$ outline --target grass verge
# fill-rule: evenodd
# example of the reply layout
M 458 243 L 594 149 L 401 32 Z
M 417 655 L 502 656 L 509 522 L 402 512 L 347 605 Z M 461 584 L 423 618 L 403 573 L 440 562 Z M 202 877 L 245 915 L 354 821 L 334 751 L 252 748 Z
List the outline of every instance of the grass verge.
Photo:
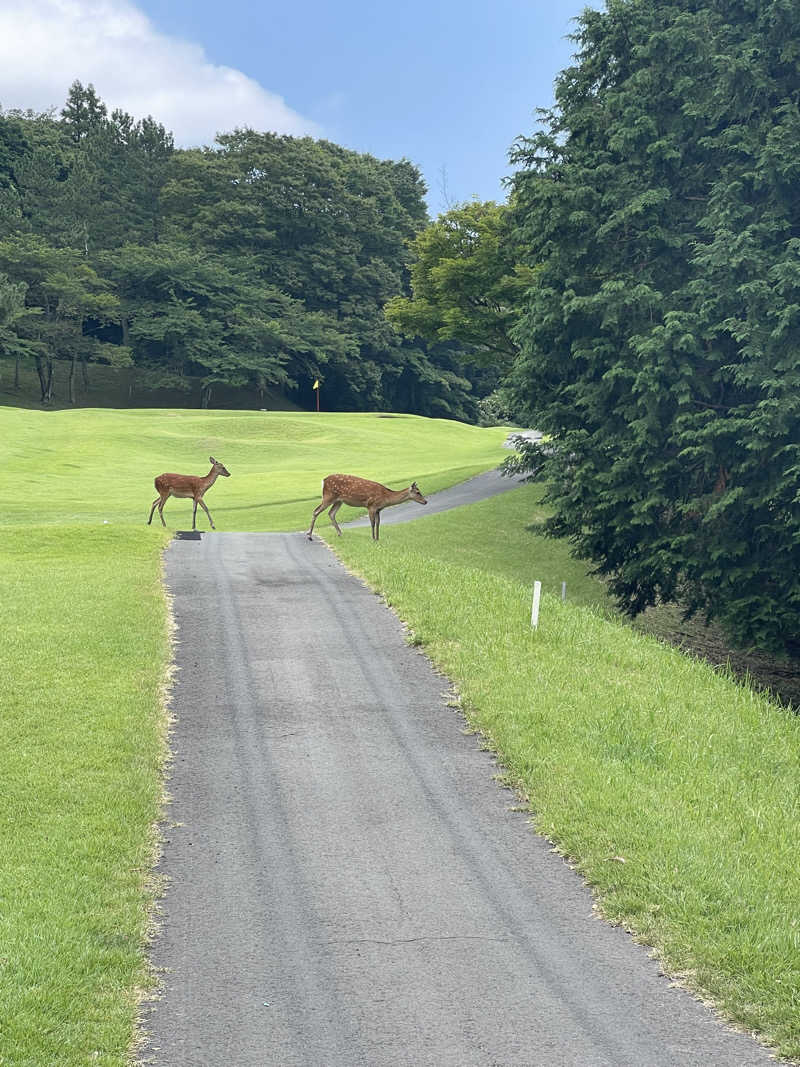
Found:
M 0 871 L 0 1063 L 21 1066 L 123 1063 L 130 1045 L 138 991 L 150 982 L 142 950 L 151 895 L 148 882 L 154 847 L 153 827 L 159 813 L 166 719 L 158 697 L 168 656 L 164 595 L 159 579 L 160 551 L 167 538 L 143 538 L 138 531 L 34 526 L 5 530 L 0 541 L 0 595 L 3 605 L 3 656 L 0 666 L 3 748 L 0 819 L 3 860 Z
M 632 629 L 592 606 L 592 580 L 565 603 L 553 594 L 544 593 L 539 631 L 530 630 L 531 580 L 555 565 L 550 587 L 563 573 L 561 561 L 535 559 L 539 548 L 518 518 L 536 508 L 535 492 L 524 489 L 487 503 L 386 530 L 379 546 L 370 541 L 369 530 L 349 530 L 332 545 L 346 565 L 384 595 L 432 659 L 457 685 L 469 721 L 489 739 L 514 781 L 529 798 L 534 824 L 570 859 L 594 890 L 602 913 L 656 949 L 666 970 L 712 1001 L 724 1015 L 773 1044 L 784 1057 L 800 1058 L 800 884 L 797 875 L 800 816 L 800 719 L 718 671 Z M 477 515 L 484 531 L 477 540 L 468 533 Z M 523 542 L 535 561 L 532 569 L 519 549 Z M 572 576 L 571 589 L 581 586 L 580 575 Z

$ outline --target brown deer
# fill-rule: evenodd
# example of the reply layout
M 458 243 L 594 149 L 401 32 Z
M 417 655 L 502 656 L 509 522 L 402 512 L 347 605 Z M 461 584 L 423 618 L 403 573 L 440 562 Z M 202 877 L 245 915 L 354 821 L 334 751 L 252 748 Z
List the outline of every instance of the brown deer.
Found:
M 204 477 L 167 473 L 162 474 L 155 478 L 154 484 L 160 496 L 152 503 L 148 524 L 150 524 L 157 505 L 162 525 L 166 526 L 163 516 L 163 506 L 170 496 L 181 498 L 194 498 L 192 529 L 196 530 L 196 514 L 198 503 L 207 514 L 212 529 L 215 529 L 212 517 L 203 499 L 204 494 L 214 483 L 218 476 L 229 477 L 230 473 L 220 462 L 210 457 L 212 467 L 208 475 Z
M 322 480 L 322 500 L 313 513 L 311 525 L 307 533 L 308 540 L 313 540 L 312 533 L 317 518 L 326 508 L 330 508 L 329 515 L 331 521 L 341 537 L 342 531 L 336 520 L 336 514 L 343 503 L 351 507 L 366 508 L 369 514 L 373 540 L 379 540 L 380 513 L 385 507 L 395 505 L 411 499 L 423 505 L 427 504 L 415 481 L 408 489 L 392 490 L 379 483 L 355 476 L 340 474 L 332 474 Z

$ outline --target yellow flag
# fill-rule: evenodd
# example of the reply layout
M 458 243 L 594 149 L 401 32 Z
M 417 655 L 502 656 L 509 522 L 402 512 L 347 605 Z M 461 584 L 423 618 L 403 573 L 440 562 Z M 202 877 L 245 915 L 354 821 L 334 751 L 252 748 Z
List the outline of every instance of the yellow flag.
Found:
M 319 387 L 319 381 L 317 380 L 315 380 L 313 386 L 311 387 L 315 390 L 317 390 Z

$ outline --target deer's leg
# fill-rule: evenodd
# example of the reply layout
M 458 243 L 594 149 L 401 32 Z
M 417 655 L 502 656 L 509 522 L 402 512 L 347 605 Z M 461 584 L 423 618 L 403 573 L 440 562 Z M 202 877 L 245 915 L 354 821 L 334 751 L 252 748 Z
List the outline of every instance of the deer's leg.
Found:
M 314 510 L 310 527 L 307 533 L 308 540 L 312 540 L 312 533 L 316 520 L 321 513 L 329 505 L 329 501 L 325 501 L 324 497 L 322 501 Z
M 147 519 L 147 524 L 150 524 L 157 504 L 158 504 L 161 499 L 160 494 L 153 502 L 151 508 L 148 520 Z
M 376 513 L 375 522 L 375 537 L 376 541 L 379 540 L 379 534 L 381 514 L 379 509 Z
M 161 496 L 158 504 L 158 508 L 162 526 L 166 527 L 165 521 L 163 517 L 163 509 L 166 502 L 169 497 L 169 493 L 165 496 Z
M 378 512 L 371 508 L 369 510 L 369 515 L 373 540 L 377 540 L 376 527 L 376 521 L 378 514 Z
M 212 529 L 216 529 L 215 528 L 210 512 L 205 504 L 203 499 L 199 498 L 195 505 L 195 513 L 197 503 L 199 503 L 206 513 L 210 523 Z
M 337 500 L 330 509 L 329 514 L 329 518 L 336 529 L 339 536 L 342 536 L 342 531 L 336 520 L 336 515 L 343 502 Z

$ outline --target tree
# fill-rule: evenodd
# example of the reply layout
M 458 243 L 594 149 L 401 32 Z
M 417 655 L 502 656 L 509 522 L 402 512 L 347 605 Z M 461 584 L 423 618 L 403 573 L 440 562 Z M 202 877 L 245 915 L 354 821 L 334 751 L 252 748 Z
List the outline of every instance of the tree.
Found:
M 177 155 L 162 197 L 171 238 L 211 252 L 233 268 L 245 270 L 264 285 L 281 291 L 308 314 L 302 335 L 313 321 L 326 337 L 309 360 L 297 349 L 287 365 L 289 395 L 294 381 L 300 387 L 294 395 L 302 403 L 309 394 L 309 383 L 320 375 L 324 378 L 326 403 L 335 409 L 384 409 L 413 395 L 417 412 L 433 407 L 443 417 L 468 418 L 475 409 L 468 377 L 450 368 L 451 352 L 436 366 L 435 346 L 405 343 L 383 315 L 387 299 L 404 292 L 410 255 L 408 245 L 425 221 L 424 186 L 416 168 L 407 161 L 380 161 L 328 142 L 260 133 L 245 129 L 218 137 L 219 149 L 185 152 Z M 409 374 L 416 377 L 414 390 L 406 387 Z
M 220 136 L 214 149 L 175 151 L 171 135 L 151 117 L 138 121 L 122 110 L 109 111 L 92 86 L 75 81 L 60 115 L 16 112 L 0 116 L 0 265 L 12 283 L 25 282 L 27 306 L 41 310 L 40 319 L 14 331 L 37 343 L 43 399 L 51 397 L 55 360 L 70 359 L 70 378 L 91 359 L 132 364 L 149 388 L 188 386 L 201 379 L 201 404 L 211 404 L 216 386 L 279 387 L 307 405 L 313 379 L 324 379 L 326 405 L 333 409 L 383 409 L 396 405 L 453 418 L 475 418 L 473 383 L 484 379 L 465 367 L 463 345 L 402 338 L 383 314 L 388 299 L 408 292 L 409 243 L 426 221 L 425 186 L 416 167 L 407 160 L 380 160 L 325 142 L 238 129 Z
M 104 129 L 107 121 L 107 107 L 98 97 L 93 85 L 83 86 L 79 80 L 75 80 L 69 88 L 67 101 L 61 112 L 61 117 L 71 140 L 77 144 Z
M 37 344 L 24 336 L 25 326 L 39 310 L 27 307 L 25 302 L 27 287 L 25 282 L 11 283 L 5 274 L 0 273 L 0 358 L 13 359 L 15 367 L 14 374 L 15 387 L 19 388 L 19 369 L 20 359 L 35 356 L 39 350 Z
M 17 169 L 21 160 L 30 154 L 31 148 L 22 120 L 14 114 L 4 114 L 0 108 L 0 188 L 12 187 L 18 189 Z
M 174 150 L 172 135 L 150 117 L 137 122 L 126 112 L 116 108 L 110 116 L 91 85 L 85 88 L 78 80 L 71 86 L 67 103 L 62 112 L 61 135 L 65 174 L 60 198 L 64 232 L 69 243 L 85 252 L 118 247 L 125 243 L 158 243 L 162 225 L 160 195 L 169 173 L 169 166 Z
M 510 333 L 519 315 L 522 293 L 531 285 L 533 272 L 521 263 L 521 251 L 510 223 L 510 214 L 506 205 L 474 201 L 448 210 L 412 240 L 411 296 L 398 295 L 389 300 L 385 310 L 388 319 L 405 335 L 423 337 L 430 341 L 454 340 L 471 347 L 475 360 L 494 363 L 507 371 L 519 351 Z
M 112 321 L 118 316 L 118 303 L 107 282 L 96 273 L 76 250 L 54 248 L 38 237 L 26 235 L 0 242 L 0 269 L 24 286 L 26 306 L 31 313 L 20 316 L 15 331 L 23 345 L 23 352 L 33 354 L 40 382 L 42 404 L 49 404 L 53 398 L 55 361 L 61 359 L 70 360 L 69 399 L 74 402 L 74 378 L 76 365 L 102 353 L 107 360 L 110 355 L 122 366 L 129 360 L 127 350 L 106 347 L 83 331 L 88 321 Z
M 342 339 L 326 316 L 308 312 L 299 302 L 253 278 L 250 272 L 232 270 L 228 261 L 164 241 L 156 246 L 128 245 L 100 257 L 102 272 L 113 282 L 120 301 L 120 341 L 132 351 L 134 364 L 143 374 L 149 388 L 189 388 L 189 378 L 201 377 L 201 405 L 209 406 L 215 385 L 253 385 L 262 392 L 267 386 L 291 387 L 296 383 L 292 374 L 305 367 L 307 375 L 317 375 L 326 353 L 337 352 Z
M 800 58 L 797 7 L 791 0 L 649 0 L 610 0 L 605 12 L 586 10 L 577 22 L 578 62 L 558 77 L 555 109 L 542 113 L 542 130 L 517 144 L 513 212 L 520 237 L 540 269 L 515 335 L 522 352 L 512 375 L 516 400 L 551 440 L 529 459 L 546 477 L 555 514 L 550 532 L 570 537 L 577 553 L 594 561 L 625 608 L 634 614 L 658 600 L 672 600 L 721 622 L 736 642 L 797 651 L 800 633 L 800 202 L 797 198 Z

